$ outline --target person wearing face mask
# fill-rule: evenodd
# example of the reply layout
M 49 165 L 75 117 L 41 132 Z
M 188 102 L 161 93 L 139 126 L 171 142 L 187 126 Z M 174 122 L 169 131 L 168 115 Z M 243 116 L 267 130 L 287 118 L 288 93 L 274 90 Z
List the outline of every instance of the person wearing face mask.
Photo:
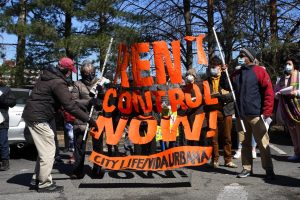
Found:
M 219 167 L 219 148 L 218 137 L 220 133 L 222 136 L 223 145 L 224 153 L 225 167 L 233 168 L 237 168 L 237 165 L 232 162 L 231 148 L 232 144 L 231 139 L 232 119 L 232 115 L 234 114 L 234 104 L 232 94 L 229 90 L 225 90 L 224 87 L 226 87 L 228 83 L 225 71 L 225 67 L 222 67 L 222 62 L 220 58 L 215 55 L 211 60 L 209 68 L 208 76 L 208 81 L 210 85 L 211 91 L 211 96 L 218 98 L 219 102 L 218 107 L 218 127 L 215 135 L 212 140 L 213 153 L 211 161 L 211 166 L 215 168 Z
M 281 121 L 287 128 L 290 134 L 294 148 L 294 155 L 287 158 L 290 161 L 300 161 L 300 113 L 300 109 L 295 105 L 299 105 L 300 89 L 300 75 L 299 70 L 300 64 L 299 57 L 293 56 L 286 58 L 284 70 L 284 74 L 277 83 L 275 87 L 275 91 L 276 95 L 275 97 L 278 101 L 276 114 L 276 119 L 280 115 Z M 292 88 L 286 92 L 282 92 L 279 90 L 290 87 Z
M 256 141 L 260 151 L 262 166 L 266 173 L 265 180 L 268 181 L 275 179 L 275 175 L 272 162 L 269 143 L 269 137 L 267 128 L 265 125 L 264 120 L 268 119 L 272 114 L 274 102 L 274 94 L 271 80 L 266 70 L 262 67 L 255 64 L 256 60 L 256 54 L 253 49 L 246 47 L 241 49 L 238 59 L 239 64 L 242 66 L 240 70 L 237 70 L 231 75 L 233 88 L 235 92 L 239 112 L 237 116 L 243 120 L 246 131 L 244 134 L 245 138 L 242 144 L 242 160 L 243 170 L 236 176 L 239 178 L 244 178 L 253 174 L 253 163 L 251 139 L 253 133 L 255 141 Z M 237 130 L 242 131 L 240 120 L 237 120 Z
M 103 90 L 99 91 L 97 99 L 93 98 L 93 90 L 100 80 L 95 76 L 95 68 L 90 60 L 85 60 L 82 64 L 80 71 L 82 79 L 74 82 L 74 86 L 71 92 L 74 100 L 80 106 L 81 110 L 87 114 L 89 114 L 92 104 L 94 104 L 95 108 L 92 115 L 92 119 L 96 120 L 102 109 L 102 102 L 104 94 L 103 95 Z M 75 161 L 73 165 L 73 171 L 71 175 L 71 179 L 81 179 L 85 176 L 84 169 L 84 153 L 81 148 L 82 146 L 82 142 L 86 126 L 85 122 L 78 118 L 76 118 L 74 122 L 74 127 L 73 127 L 75 147 L 74 155 Z M 93 150 L 99 153 L 103 153 L 103 138 L 102 136 L 97 140 L 92 138 L 93 146 Z M 94 165 L 92 171 L 94 175 L 101 171 L 101 167 L 95 164 Z
M 202 85 L 203 80 L 199 80 L 198 81 L 196 72 L 194 68 L 192 68 L 187 71 L 185 78 L 185 84 L 182 88 L 183 92 L 191 95 L 192 99 L 196 98 L 195 93 L 193 89 L 193 84 L 195 84 L 199 87 L 201 94 L 204 94 L 203 87 L 203 83 Z M 193 108 L 189 108 L 186 110 L 184 110 L 180 108 L 177 113 L 178 116 L 182 116 L 186 115 L 188 119 L 189 124 L 191 128 L 193 127 L 196 116 L 198 114 L 204 113 L 204 108 L 209 113 L 208 109 L 212 111 L 216 109 L 212 107 L 214 106 L 209 106 L 205 105 L 205 103 L 204 99 L 202 99 L 202 103 L 200 106 Z M 210 144 L 210 138 L 208 141 L 206 138 L 206 133 L 208 130 L 208 120 L 206 115 L 205 117 L 202 126 L 200 137 L 198 141 L 196 141 L 186 140 L 187 145 L 194 146 L 200 146 L 198 145 L 205 146 L 209 146 Z
M 29 129 L 38 152 L 38 156 L 35 168 L 35 173 L 32 180 L 34 180 L 38 192 L 46 193 L 59 192 L 63 192 L 63 186 L 59 186 L 52 180 L 51 171 L 53 167 L 55 153 L 56 147 L 54 138 L 55 136 L 55 113 L 62 107 L 71 114 L 84 122 L 89 122 L 90 126 L 97 128 L 96 122 L 92 119 L 89 120 L 89 116 L 79 108 L 75 101 L 73 100 L 67 84 L 66 77 L 70 76 L 72 72 L 76 73 L 76 68 L 73 61 L 69 57 L 65 57 L 60 59 L 57 67 L 46 67 L 42 72 L 39 79 L 35 85 L 27 102 L 22 116 L 28 126 Z

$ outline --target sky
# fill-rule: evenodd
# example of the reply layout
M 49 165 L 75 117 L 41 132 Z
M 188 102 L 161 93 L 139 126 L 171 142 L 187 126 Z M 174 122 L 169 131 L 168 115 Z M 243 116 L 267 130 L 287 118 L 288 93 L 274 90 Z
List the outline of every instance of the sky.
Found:
M 17 37 L 15 35 L 11 34 L 4 33 L 0 33 L 0 43 L 12 43 L 16 44 L 17 42 Z M 8 60 L 13 59 L 15 59 L 16 55 L 16 46 L 12 45 L 11 47 L 11 45 L 9 46 L 5 45 L 4 48 L 4 52 L 6 56 L 5 58 Z M 4 63 L 3 62 L 3 59 L 0 58 L 0 64 Z

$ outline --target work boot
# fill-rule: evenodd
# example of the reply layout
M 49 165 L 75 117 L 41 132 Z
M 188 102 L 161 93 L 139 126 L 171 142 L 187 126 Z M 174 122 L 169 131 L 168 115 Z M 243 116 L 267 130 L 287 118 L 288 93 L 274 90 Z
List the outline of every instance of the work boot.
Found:
M 6 171 L 10 169 L 9 162 L 9 160 L 2 160 L 2 163 L 0 167 L 0 171 Z

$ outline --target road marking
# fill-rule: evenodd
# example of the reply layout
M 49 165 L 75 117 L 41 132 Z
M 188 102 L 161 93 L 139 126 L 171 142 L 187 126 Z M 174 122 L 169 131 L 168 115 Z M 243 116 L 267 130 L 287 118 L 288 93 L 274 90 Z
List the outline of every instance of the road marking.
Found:
M 281 155 L 287 155 L 287 153 L 282 150 L 274 145 L 273 144 L 269 144 L 270 147 Z
M 237 183 L 233 183 L 229 185 L 224 187 L 223 191 L 218 195 L 217 200 L 229 200 L 236 199 L 243 200 L 247 200 L 248 194 L 248 193 L 244 188 L 244 186 L 242 186 Z

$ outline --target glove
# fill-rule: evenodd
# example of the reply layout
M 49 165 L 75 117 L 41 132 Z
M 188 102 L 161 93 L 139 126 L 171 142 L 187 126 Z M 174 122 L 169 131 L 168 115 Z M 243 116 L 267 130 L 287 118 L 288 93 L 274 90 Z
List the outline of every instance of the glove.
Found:
M 91 119 L 88 121 L 89 125 L 90 128 L 94 128 L 94 130 L 92 130 L 97 132 L 98 131 L 98 127 L 96 121 L 92 119 Z

